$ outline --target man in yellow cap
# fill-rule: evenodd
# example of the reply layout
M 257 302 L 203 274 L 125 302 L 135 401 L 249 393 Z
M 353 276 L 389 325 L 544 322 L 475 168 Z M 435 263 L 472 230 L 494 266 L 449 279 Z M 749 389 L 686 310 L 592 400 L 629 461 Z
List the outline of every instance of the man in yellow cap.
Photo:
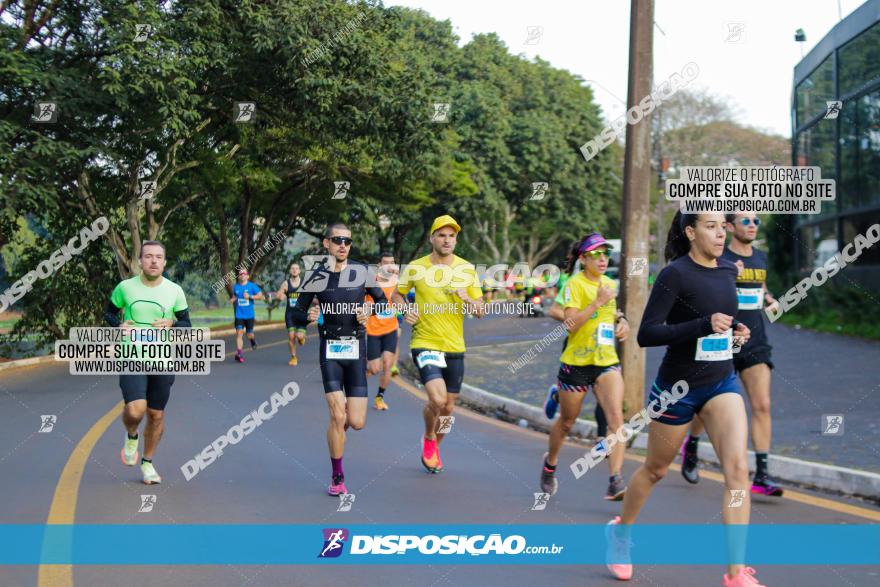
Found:
M 451 416 L 463 381 L 465 348 L 463 326 L 465 312 L 481 318 L 485 312 L 479 280 L 474 266 L 453 253 L 461 227 L 450 215 L 443 215 L 434 220 L 430 232 L 431 253 L 408 264 L 402 272 L 394 299 L 396 303 L 405 304 L 403 297 L 414 287 L 416 302 L 407 313 L 405 321 L 413 326 L 411 353 L 428 397 L 423 413 L 425 426 L 421 462 L 430 473 L 438 473 L 444 468 L 439 454 L 439 445 L 446 433 L 438 433 L 438 425 L 442 424 L 440 417 Z

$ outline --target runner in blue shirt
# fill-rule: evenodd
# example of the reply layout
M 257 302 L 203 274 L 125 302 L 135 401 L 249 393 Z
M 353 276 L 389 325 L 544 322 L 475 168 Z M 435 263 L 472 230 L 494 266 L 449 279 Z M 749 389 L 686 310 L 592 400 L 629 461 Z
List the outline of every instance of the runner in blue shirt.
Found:
M 254 301 L 264 299 L 264 295 L 258 285 L 249 281 L 249 275 L 247 270 L 241 268 L 238 273 L 238 282 L 233 287 L 233 294 L 229 301 L 234 305 L 235 316 L 236 344 L 237 351 L 234 359 L 239 363 L 244 363 L 243 350 L 243 336 L 246 331 L 253 351 L 257 345 L 254 335 L 254 326 L 255 318 Z

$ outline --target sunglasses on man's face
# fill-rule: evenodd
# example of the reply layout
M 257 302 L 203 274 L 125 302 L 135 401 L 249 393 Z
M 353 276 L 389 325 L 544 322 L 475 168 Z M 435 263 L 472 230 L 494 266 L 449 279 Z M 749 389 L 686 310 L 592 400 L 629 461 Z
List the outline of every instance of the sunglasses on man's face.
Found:
M 334 236 L 329 238 L 331 242 L 337 245 L 344 245 L 349 246 L 353 243 L 353 239 L 349 237 L 338 236 Z
M 759 218 L 752 219 L 746 218 L 742 218 L 741 220 L 740 218 L 740 223 L 744 226 L 749 226 L 752 222 L 756 227 L 760 226 L 761 222 Z

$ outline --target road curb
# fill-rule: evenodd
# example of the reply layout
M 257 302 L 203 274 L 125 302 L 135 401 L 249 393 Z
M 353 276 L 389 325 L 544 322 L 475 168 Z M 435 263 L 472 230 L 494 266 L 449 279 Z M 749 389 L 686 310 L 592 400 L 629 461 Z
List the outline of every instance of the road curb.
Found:
M 880 496 L 880 474 L 770 454 L 768 464 L 775 478 L 810 488 L 877 500 Z M 507 398 L 471 385 L 463 384 L 460 396 L 464 401 L 499 417 L 516 420 L 525 419 L 531 427 L 548 433 L 553 421 L 547 419 L 542 409 L 511 398 Z M 571 435 L 587 438 L 595 437 L 597 427 L 594 422 L 579 418 L 572 429 Z M 700 460 L 708 463 L 719 464 L 717 456 L 710 442 L 700 442 L 699 449 Z M 632 442 L 631 447 L 642 449 L 647 448 L 647 434 L 638 434 Z M 749 470 L 754 472 L 754 452 L 749 450 Z
M 0 371 L 10 370 L 37 365 L 48 363 L 55 363 L 54 355 L 50 354 L 45 356 L 35 357 L 4 362 L 0 363 Z M 259 325 L 254 327 L 254 331 L 261 331 L 278 329 L 285 327 L 283 322 Z M 211 332 L 212 337 L 221 336 L 225 336 L 236 333 L 234 328 L 230 328 Z M 56 361 L 60 363 L 64 361 Z

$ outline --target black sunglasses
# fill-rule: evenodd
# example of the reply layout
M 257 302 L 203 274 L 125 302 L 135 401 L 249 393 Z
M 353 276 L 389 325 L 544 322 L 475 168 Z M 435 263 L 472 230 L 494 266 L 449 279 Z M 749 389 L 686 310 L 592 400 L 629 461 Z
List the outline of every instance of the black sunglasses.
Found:
M 329 238 L 331 242 L 337 245 L 344 245 L 349 246 L 353 243 L 353 239 L 349 237 L 338 236 L 334 236 Z

